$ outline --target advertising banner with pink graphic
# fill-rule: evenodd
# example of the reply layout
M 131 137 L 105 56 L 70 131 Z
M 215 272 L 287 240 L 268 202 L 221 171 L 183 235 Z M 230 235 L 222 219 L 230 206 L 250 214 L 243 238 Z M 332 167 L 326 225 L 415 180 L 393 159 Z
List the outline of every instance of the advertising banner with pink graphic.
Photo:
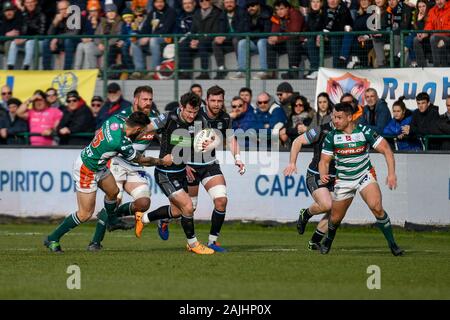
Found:
M 400 68 L 355 70 L 320 68 L 316 88 L 316 98 L 319 93 L 324 91 L 328 93 L 333 103 L 339 102 L 340 97 L 345 93 L 350 93 L 358 100 L 361 105 L 365 105 L 364 98 L 364 91 L 369 87 L 373 88 L 378 92 L 378 96 L 386 101 L 390 107 L 400 96 L 405 96 L 405 104 L 412 110 L 416 109 L 415 96 L 421 92 L 427 92 L 430 96 L 431 102 L 438 107 L 441 114 L 447 112 L 444 99 L 450 95 L 450 68 Z

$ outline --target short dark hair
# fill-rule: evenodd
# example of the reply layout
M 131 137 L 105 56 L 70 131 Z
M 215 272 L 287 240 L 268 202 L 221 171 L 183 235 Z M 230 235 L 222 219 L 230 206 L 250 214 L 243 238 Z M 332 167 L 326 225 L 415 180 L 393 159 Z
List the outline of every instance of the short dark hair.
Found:
M 243 101 L 243 99 L 239 96 L 234 96 L 232 99 L 232 101 L 240 100 Z
M 430 98 L 429 94 L 425 92 L 423 92 L 419 93 L 416 97 L 416 101 L 420 101 L 427 100 L 425 101 L 430 102 Z
M 224 89 L 219 86 L 216 85 L 211 87 L 207 90 L 207 98 L 211 95 L 225 95 L 225 93 Z
M 34 95 L 40 95 L 45 101 L 47 98 L 47 94 L 41 90 L 39 89 L 37 90 L 35 90 L 33 94 Z
M 47 89 L 46 92 L 46 93 L 52 90 L 56 92 L 57 94 L 58 92 L 59 91 L 55 88 L 51 87 Z
M 14 105 L 20 106 L 22 104 L 21 100 L 20 100 L 16 98 L 13 97 L 9 99 L 8 98 L 7 105 L 8 106 L 12 104 L 16 104 Z
M 343 112 L 347 114 L 348 115 L 353 115 L 355 111 L 353 107 L 350 103 L 344 102 L 343 103 L 339 103 L 334 105 L 334 110 L 338 112 Z
M 136 111 L 138 112 L 133 112 L 127 119 L 126 121 L 127 125 L 132 126 L 130 127 L 135 127 L 139 126 L 140 127 L 144 127 L 150 124 L 150 118 L 144 113 L 140 111 Z
M 289 2 L 288 0 L 276 0 L 273 4 L 273 8 L 283 5 L 282 6 L 288 7 L 286 8 L 291 8 L 292 6 Z
M 188 93 L 183 94 L 180 99 L 180 102 L 181 106 L 186 107 L 188 104 L 195 108 L 199 108 L 200 107 L 202 102 L 200 97 L 192 92 L 188 92 Z
M 133 95 L 135 98 L 142 92 L 146 92 L 150 94 L 153 94 L 153 90 L 152 87 L 148 86 L 140 86 L 136 88 L 133 94 Z
M 202 86 L 200 84 L 196 83 L 195 83 L 191 85 L 190 90 L 191 92 L 192 89 L 197 87 L 201 89 L 202 90 L 203 90 Z
M 239 94 L 242 92 L 246 92 L 250 93 L 251 96 L 253 96 L 252 89 L 247 87 L 242 87 L 239 92 Z

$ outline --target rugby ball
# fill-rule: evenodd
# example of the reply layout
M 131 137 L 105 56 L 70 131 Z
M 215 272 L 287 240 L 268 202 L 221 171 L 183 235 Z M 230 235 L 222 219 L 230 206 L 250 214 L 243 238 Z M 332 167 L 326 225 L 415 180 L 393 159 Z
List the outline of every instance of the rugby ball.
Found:
M 211 150 L 215 148 L 218 144 L 218 140 L 219 140 L 214 131 L 212 128 L 206 128 L 197 133 L 194 138 L 194 151 L 197 152 L 206 152 Z M 202 146 L 205 142 L 206 142 L 210 142 L 210 144 L 204 150 Z

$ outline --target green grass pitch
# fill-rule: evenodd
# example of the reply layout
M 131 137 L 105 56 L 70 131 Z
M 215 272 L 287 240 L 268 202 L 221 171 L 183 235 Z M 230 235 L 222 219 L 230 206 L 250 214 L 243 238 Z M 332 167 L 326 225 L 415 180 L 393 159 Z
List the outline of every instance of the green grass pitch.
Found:
M 283 225 L 272 227 L 265 227 L 260 225 L 236 223 L 223 225 L 221 244 L 230 249 L 228 253 L 209 256 L 198 256 L 186 251 L 184 236 L 179 225 L 173 222 L 170 227 L 170 239 L 164 242 L 158 238 L 155 224 L 147 226 L 141 239 L 135 239 L 133 230 L 106 233 L 103 251 L 98 253 L 87 252 L 86 248 L 94 230 L 94 223 L 89 223 L 77 228 L 63 238 L 61 243 L 65 253 L 61 255 L 51 254 L 42 244 L 42 239 L 57 225 L 33 224 L 0 224 L 0 299 L 274 299 L 450 299 L 450 232 L 413 232 L 395 229 L 395 236 L 400 246 L 406 250 L 406 255 L 402 257 L 392 256 L 381 233 L 377 228 L 365 227 L 343 227 L 339 230 L 330 254 L 322 255 L 307 250 L 306 246 L 314 227 L 310 225 L 303 236 L 299 236 L 294 226 Z M 77 264 L 81 271 L 81 290 L 67 290 L 68 266 Z M 368 290 L 367 285 L 369 265 L 378 265 L 381 271 L 381 289 Z M 199 240 L 206 241 L 210 224 L 197 224 L 196 229 Z

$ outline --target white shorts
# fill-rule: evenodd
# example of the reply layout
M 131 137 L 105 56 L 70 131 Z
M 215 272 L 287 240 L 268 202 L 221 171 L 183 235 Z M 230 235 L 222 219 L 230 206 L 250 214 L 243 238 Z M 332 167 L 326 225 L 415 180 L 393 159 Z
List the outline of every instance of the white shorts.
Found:
M 72 176 L 76 184 L 76 190 L 80 192 L 87 193 L 91 193 L 97 191 L 98 188 L 97 183 L 106 177 L 110 172 L 108 168 L 104 168 L 103 170 L 96 172 L 91 171 L 90 169 L 85 166 L 81 159 L 81 156 L 78 156 L 74 163 L 72 172 Z
M 123 184 L 127 182 L 136 182 L 146 184 L 148 185 L 148 181 L 145 176 L 145 171 L 140 167 L 133 167 L 122 164 L 121 160 L 116 160 L 116 158 L 113 158 L 110 163 L 110 169 L 117 183 Z
M 375 171 L 373 167 L 371 170 L 367 172 L 364 176 L 357 180 L 346 180 L 336 179 L 336 182 L 334 186 L 334 192 L 332 193 L 333 197 L 333 200 L 338 201 L 344 200 L 355 196 L 357 191 L 360 192 L 367 186 L 372 183 L 377 183 Z

